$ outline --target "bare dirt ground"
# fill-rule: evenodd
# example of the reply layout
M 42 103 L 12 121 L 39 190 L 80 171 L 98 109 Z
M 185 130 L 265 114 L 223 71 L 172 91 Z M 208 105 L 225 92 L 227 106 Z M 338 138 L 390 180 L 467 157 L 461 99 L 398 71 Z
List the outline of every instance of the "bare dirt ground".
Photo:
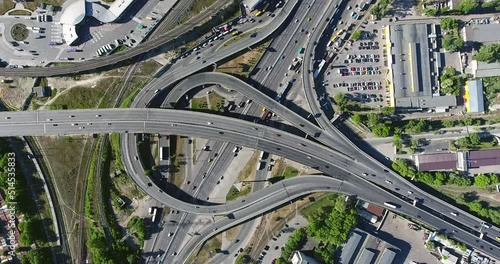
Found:
M 31 78 L 3 78 L 13 81 L 9 83 L 0 83 L 0 97 L 8 106 L 16 109 L 20 109 L 26 99 L 31 92 L 34 84 L 35 80 Z
M 468 193 L 468 192 L 476 194 L 479 200 L 482 200 L 488 202 L 491 206 L 495 207 L 500 206 L 500 192 L 495 192 L 497 191 L 493 189 L 495 188 L 489 189 L 485 189 L 474 187 L 468 187 L 448 186 L 441 186 L 437 188 L 437 189 L 445 193 L 453 195 L 453 196 L 460 195 L 463 193 Z

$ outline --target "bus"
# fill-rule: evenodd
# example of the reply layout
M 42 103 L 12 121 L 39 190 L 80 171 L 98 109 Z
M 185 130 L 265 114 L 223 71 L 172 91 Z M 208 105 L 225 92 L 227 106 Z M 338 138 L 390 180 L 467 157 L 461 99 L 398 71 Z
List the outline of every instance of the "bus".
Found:
M 262 12 L 268 11 L 267 10 L 268 6 L 269 8 L 270 2 L 268 2 L 264 7 L 262 10 Z
M 156 206 L 153 210 L 152 217 L 152 223 L 155 223 L 157 214 L 157 209 Z
M 299 48 L 298 53 L 299 54 L 303 54 L 305 49 L 306 48 L 301 47 L 303 48 Z
M 384 205 L 391 208 L 395 209 L 398 207 L 396 205 L 390 202 L 384 202 Z

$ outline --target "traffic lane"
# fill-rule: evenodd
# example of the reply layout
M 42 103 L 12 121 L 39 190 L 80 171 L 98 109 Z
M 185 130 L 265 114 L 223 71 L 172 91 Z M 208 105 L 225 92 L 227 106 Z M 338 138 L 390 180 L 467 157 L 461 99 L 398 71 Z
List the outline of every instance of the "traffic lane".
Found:
M 269 74 L 269 72 L 265 70 L 267 67 L 271 66 L 278 56 L 279 51 L 281 51 L 281 42 L 289 42 L 290 38 L 298 28 L 300 25 L 294 22 L 298 19 L 300 20 L 305 18 L 310 10 L 307 7 L 307 3 L 301 1 L 297 10 L 294 14 L 290 19 L 290 24 L 280 32 L 277 37 L 273 39 L 268 49 L 268 53 L 266 51 L 260 60 L 258 65 L 256 65 L 256 68 L 260 67 L 260 70 L 255 73 L 251 78 L 257 81 L 265 79 Z
M 245 39 L 215 53 L 201 61 L 189 65 L 183 69 L 179 69 L 178 71 L 173 71 L 153 80 L 149 83 L 141 90 L 132 103 L 130 107 L 144 107 L 156 96 L 152 95 L 148 95 L 142 91 L 156 87 L 164 87 L 191 74 L 219 61 L 253 45 L 263 40 L 277 29 L 286 19 L 290 13 L 295 7 L 298 1 L 299 0 L 292 0 L 286 2 L 282 9 L 278 13 L 273 21 L 273 23 L 264 28 L 255 35 L 255 37 Z
M 198 235 L 193 237 L 179 253 L 176 258 L 171 258 L 170 261 L 176 263 L 183 263 L 191 253 L 198 245 L 219 233 L 234 226 L 259 216 L 264 213 L 282 205 L 288 202 L 289 199 L 293 199 L 302 196 L 307 193 L 315 191 L 327 191 L 338 190 L 343 193 L 356 192 L 360 191 L 357 187 L 341 181 L 332 180 L 325 185 L 325 182 L 305 182 L 298 193 L 293 190 L 289 190 L 288 192 L 281 195 L 276 195 L 269 200 L 257 205 L 253 208 L 245 209 L 239 212 L 234 213 L 234 219 L 224 218 L 217 221 L 213 224 L 198 231 Z
M 424 194 L 420 194 L 420 197 L 423 199 L 427 199 L 432 200 L 430 196 L 430 198 L 428 197 Z M 441 208 L 436 208 L 442 210 L 445 211 L 448 205 L 441 205 Z M 64 130 L 60 130 L 56 133 L 60 134 L 64 134 L 65 133 Z M 478 221 L 474 219 L 466 221 L 472 223 Z M 370 164 L 368 163 L 360 163 L 363 164 Z M 107 127 L 105 127 L 105 129 L 110 129 Z M 113 132 L 109 130 L 108 130 L 107 132 Z M 464 222 L 467 222 L 465 221 L 467 220 L 463 219 Z M 100 132 L 103 132 L 103 130 L 100 130 Z M 416 192 L 416 194 L 419 194 L 419 192 Z M 435 205 L 433 209 L 436 209 Z M 136 127 L 136 125 L 135 125 L 132 127 Z M 7 131 L 7 129 L 6 129 L 3 131 Z M 96 126 L 93 127 L 97 127 L 98 123 Z M 440 205 L 439 203 L 436 204 Z M 39 130 L 40 132 L 42 131 L 40 130 Z M 131 127 L 130 129 L 132 129 Z M 102 125 L 101 126 L 102 128 Z
M 272 43 L 273 49 L 277 52 L 268 52 L 270 56 L 265 57 L 261 60 L 263 66 L 260 71 L 252 78 L 259 82 L 264 86 L 273 90 L 277 89 L 270 85 L 265 83 L 269 76 L 276 77 L 280 75 L 284 76 L 283 72 L 277 71 L 276 67 L 283 66 L 279 63 L 283 56 L 282 54 L 289 48 L 287 45 L 291 44 L 294 37 L 304 29 L 309 27 L 311 23 L 308 20 L 312 11 L 322 8 L 323 1 L 316 2 L 315 0 L 307 3 L 305 2 L 301 6 L 302 10 L 297 11 L 297 17 L 293 17 L 289 25 Z M 272 66 L 272 69 L 266 71 L 267 66 Z M 258 73 L 262 72 L 262 74 Z

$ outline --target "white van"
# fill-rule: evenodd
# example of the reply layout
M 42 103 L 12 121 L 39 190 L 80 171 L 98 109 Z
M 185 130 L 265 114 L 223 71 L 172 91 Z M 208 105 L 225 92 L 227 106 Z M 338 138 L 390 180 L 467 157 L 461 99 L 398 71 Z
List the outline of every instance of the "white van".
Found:
M 451 212 L 451 215 L 453 216 L 457 216 L 459 215 L 455 212 Z

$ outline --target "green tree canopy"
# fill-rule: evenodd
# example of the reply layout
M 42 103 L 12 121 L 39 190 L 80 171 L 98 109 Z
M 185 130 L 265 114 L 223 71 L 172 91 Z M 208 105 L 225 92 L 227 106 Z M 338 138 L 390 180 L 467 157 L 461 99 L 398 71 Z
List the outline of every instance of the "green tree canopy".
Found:
M 474 186 L 481 188 L 483 188 L 489 185 L 490 185 L 491 182 L 490 177 L 487 176 L 483 174 L 480 174 L 474 178 Z
M 361 31 L 357 30 L 359 31 L 355 31 L 352 35 L 351 38 L 357 41 L 358 40 L 361 38 L 361 33 L 362 35 Z
M 470 13 L 479 6 L 479 1 L 475 0 L 462 0 L 458 6 L 457 9 L 461 11 L 464 14 L 468 14 Z
M 386 137 L 390 136 L 391 132 L 391 127 L 390 125 L 386 123 L 381 123 L 383 124 L 379 124 L 374 127 L 373 126 L 372 132 L 375 136 L 380 137 Z
M 441 26 L 442 28 L 447 30 L 452 29 L 458 29 L 459 23 L 457 19 L 446 17 L 448 18 L 443 18 L 441 21 Z
M 500 44 L 491 44 L 487 45 L 483 45 L 479 50 L 473 57 L 476 60 L 489 63 L 491 62 L 495 62 L 500 60 Z
M 457 51 L 461 49 L 464 43 L 463 39 L 459 36 L 455 34 L 447 34 L 443 39 L 443 43 L 442 41 L 443 48 L 444 48 L 448 51 L 453 52 Z

